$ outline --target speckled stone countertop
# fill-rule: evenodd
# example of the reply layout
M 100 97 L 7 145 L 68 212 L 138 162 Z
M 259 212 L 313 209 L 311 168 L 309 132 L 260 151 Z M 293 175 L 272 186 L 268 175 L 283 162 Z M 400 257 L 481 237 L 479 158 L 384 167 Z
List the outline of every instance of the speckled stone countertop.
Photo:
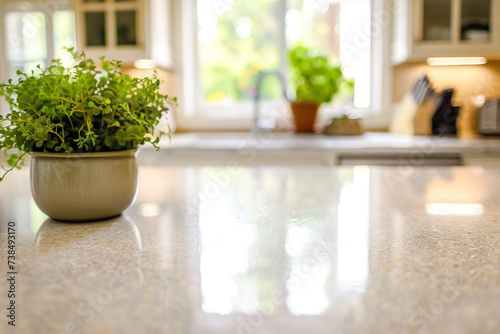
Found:
M 253 148 L 265 151 L 290 151 L 288 150 L 354 152 L 405 152 L 431 149 L 436 153 L 458 152 L 465 153 L 500 153 L 500 137 L 462 138 L 439 136 L 418 136 L 381 132 L 368 132 L 358 136 L 331 136 L 319 134 L 278 133 L 262 131 L 256 134 L 251 132 L 197 132 L 174 134 L 171 141 L 166 138 L 161 142 L 161 146 L 165 149 L 172 152 L 190 150 L 198 151 L 239 150 Z
M 417 136 L 388 133 L 367 132 L 359 136 L 331 136 L 315 134 L 276 133 L 263 131 L 258 133 L 244 132 L 202 132 L 174 134 L 170 142 L 165 136 L 160 143 L 162 147 L 161 163 L 165 165 L 224 165 L 230 159 L 241 164 L 262 165 L 308 165 L 323 166 L 368 164 L 375 165 L 398 165 L 409 162 L 414 165 L 425 166 L 448 165 L 477 165 L 500 168 L 500 137 L 462 138 L 431 136 Z M 159 158 L 150 146 L 142 150 L 143 158 L 147 165 L 151 161 L 156 164 Z M 444 158 L 449 160 L 439 162 L 435 161 Z
M 410 169 L 382 167 L 257 167 L 229 166 L 172 167 L 148 165 L 140 167 L 140 189 L 136 203 L 122 216 L 102 222 L 72 224 L 51 221 L 38 210 L 31 197 L 29 187 L 29 168 L 11 173 L 0 186 L 0 244 L 2 249 L 0 291 L 1 318 L 0 333 L 61 333 L 178 334 L 239 333 L 246 334 L 359 333 L 402 334 L 425 333 L 500 333 L 500 170 L 465 167 L 418 168 Z M 14 222 L 16 233 L 16 328 L 7 325 L 8 299 L 7 222 Z

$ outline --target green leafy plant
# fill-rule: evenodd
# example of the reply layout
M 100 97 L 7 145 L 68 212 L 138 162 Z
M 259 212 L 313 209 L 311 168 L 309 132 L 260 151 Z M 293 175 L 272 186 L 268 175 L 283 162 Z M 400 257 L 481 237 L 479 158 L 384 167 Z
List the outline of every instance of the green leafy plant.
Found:
M 335 94 L 339 91 L 339 86 L 342 80 L 344 80 L 340 66 L 333 65 L 327 52 L 303 46 L 297 46 L 288 52 L 291 69 L 291 79 L 296 95 L 296 102 L 309 102 L 318 104 L 330 102 Z
M 155 134 L 155 128 L 164 114 L 168 111 L 167 101 L 178 101 L 159 92 L 160 81 L 156 74 L 143 78 L 134 78 L 120 72 L 121 61 L 109 61 L 101 57 L 101 69 L 83 53 L 79 54 L 71 48 L 67 50 L 72 53 L 76 65 L 71 68 L 65 68 L 59 59 L 53 60 L 53 65 L 45 69 L 39 67 L 29 75 L 20 71 L 16 72 L 21 78 L 16 82 L 10 80 L 6 83 L 0 84 L 0 95 L 5 96 L 11 110 L 6 116 L 0 115 L 0 146 L 7 157 L 8 168 L 1 167 L 5 170 L 0 182 L 9 171 L 20 166 L 27 152 L 74 153 L 116 151 L 135 149 L 140 145 L 151 143 L 157 150 L 161 135 L 171 135 L 161 131 Z M 20 153 L 10 153 L 16 149 Z

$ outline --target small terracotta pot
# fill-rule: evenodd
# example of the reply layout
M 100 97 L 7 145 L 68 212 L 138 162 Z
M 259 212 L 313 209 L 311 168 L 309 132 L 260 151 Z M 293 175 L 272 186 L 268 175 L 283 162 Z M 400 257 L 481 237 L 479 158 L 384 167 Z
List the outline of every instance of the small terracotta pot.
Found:
M 34 200 L 40 210 L 53 219 L 64 221 L 85 221 L 100 220 L 119 215 L 134 202 L 138 188 L 138 172 L 136 160 L 137 150 L 93 153 L 31 153 L 31 189 Z
M 292 102 L 291 107 L 295 124 L 296 129 L 294 130 L 297 132 L 315 132 L 313 130 L 319 105 L 315 103 L 305 102 Z

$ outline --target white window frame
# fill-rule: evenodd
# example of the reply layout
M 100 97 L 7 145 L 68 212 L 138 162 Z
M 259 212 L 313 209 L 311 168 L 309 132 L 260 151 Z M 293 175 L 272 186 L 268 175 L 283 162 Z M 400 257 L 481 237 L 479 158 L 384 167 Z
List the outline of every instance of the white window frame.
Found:
M 5 82 L 7 79 L 7 74 L 8 70 L 7 67 L 6 58 L 4 55 L 5 44 L 4 34 L 4 20 L 5 14 L 3 8 L 3 6 L 0 2 L 0 27 L 1 25 L 0 32 L 1 30 L 0 37 L 0 47 L 1 45 L 0 52 L 0 82 Z M 5 99 L 0 99 L 0 114 L 5 115 L 9 109 L 9 107 Z
M 11 12 L 43 12 L 45 16 L 46 28 L 47 55 L 44 66 L 47 67 L 51 65 L 51 61 L 54 57 L 54 42 L 52 20 L 52 16 L 56 11 L 67 10 L 73 10 L 70 1 L 27 1 L 7 0 L 9 1 L 0 0 L 0 45 L 2 46 L 0 49 L 0 81 L 4 82 L 9 79 L 10 67 L 10 62 L 6 54 L 6 46 L 8 42 L 8 38 L 5 35 L 6 32 L 4 28 L 6 15 Z M 1 98 L 0 105 L 0 112 L 3 113 L 8 109 L 8 105 Z
M 199 77 L 197 8 L 196 4 L 197 0 L 174 0 L 173 5 L 174 31 L 180 32 L 174 35 L 174 62 L 176 69 L 174 74 L 176 81 L 179 85 L 178 94 L 180 103 L 177 112 L 177 121 L 179 128 L 187 130 L 247 130 L 251 129 L 253 122 L 252 101 L 239 102 L 230 108 L 217 106 L 217 113 L 223 116 L 218 118 L 211 117 L 208 112 L 200 109 L 201 89 Z M 363 117 L 363 125 L 369 128 L 380 128 L 388 126 L 390 118 L 391 90 L 391 66 L 390 59 L 391 27 L 392 9 L 390 0 L 371 0 L 372 10 L 372 20 L 377 17 L 380 30 L 376 36 L 372 36 L 371 53 L 372 70 L 371 99 L 370 108 L 366 110 L 357 110 L 354 114 Z M 246 111 L 244 115 L 230 116 L 236 114 L 237 109 Z M 286 10 L 286 0 L 281 0 L 281 10 Z M 280 45 L 281 53 L 283 58 L 286 45 Z M 282 73 L 286 73 L 284 68 L 280 68 Z M 228 3 L 227 0 L 219 0 L 223 3 Z M 285 30 L 281 28 L 283 35 Z M 270 108 L 268 104 L 265 108 Z M 285 62 L 281 62 L 282 66 Z
M 50 62 L 54 57 L 54 42 L 53 33 L 52 16 L 56 11 L 65 10 L 72 10 L 69 2 L 57 1 L 52 2 L 32 1 L 34 2 L 10 0 L 5 2 L 0 2 L 0 20 L 2 36 L 0 40 L 2 43 L 2 50 L 0 51 L 1 55 L 2 63 L 0 63 L 2 70 L 0 71 L 2 75 L 1 79 L 4 81 L 8 78 L 9 68 L 9 61 L 6 54 L 6 48 L 4 43 L 8 43 L 8 39 L 5 35 L 4 24 L 5 26 L 5 19 L 8 13 L 13 12 L 43 12 L 45 16 L 45 20 L 46 26 L 45 25 L 47 49 L 47 55 L 44 66 L 50 66 Z
M 1 50 L 5 50 L 6 43 L 5 45 L 4 40 L 5 42 L 4 35 L 5 13 L 3 9 L 3 6 L 0 2 L 0 24 L 1 28 L 0 31 L 3 33 L 0 33 L 0 42 Z M 4 56 L 5 51 L 0 51 L 0 81 L 3 82 L 6 80 L 7 64 L 5 54 Z

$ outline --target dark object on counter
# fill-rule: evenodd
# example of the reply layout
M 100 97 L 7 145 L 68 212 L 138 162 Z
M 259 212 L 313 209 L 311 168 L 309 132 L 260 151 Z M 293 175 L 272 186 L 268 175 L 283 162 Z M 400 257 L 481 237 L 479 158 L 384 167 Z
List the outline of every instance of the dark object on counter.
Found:
M 454 90 L 452 89 L 448 89 L 441 93 L 439 97 L 440 102 L 432 118 L 432 135 L 457 135 L 457 127 L 456 122 L 459 112 L 459 106 L 451 106 L 451 101 Z

